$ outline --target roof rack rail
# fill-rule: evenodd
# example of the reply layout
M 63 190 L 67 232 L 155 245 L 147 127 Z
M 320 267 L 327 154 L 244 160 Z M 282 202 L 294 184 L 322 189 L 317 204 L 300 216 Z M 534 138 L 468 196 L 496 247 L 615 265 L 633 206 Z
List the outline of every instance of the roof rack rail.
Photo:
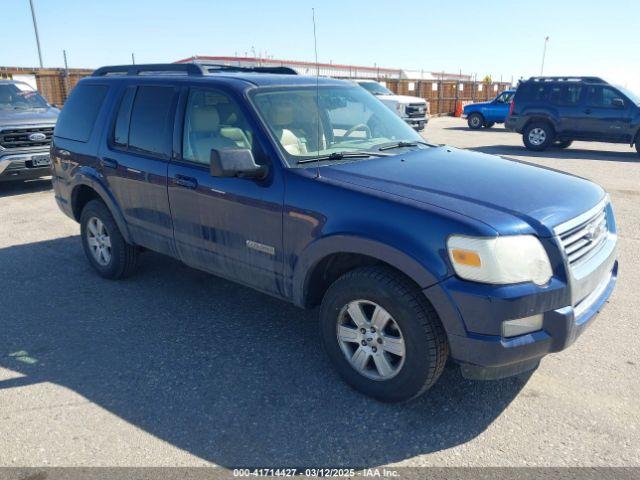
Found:
M 228 65 L 213 63 L 193 63 L 209 73 L 215 73 L 216 71 L 239 72 L 269 73 L 275 74 L 296 75 L 298 74 L 293 68 L 282 66 L 265 66 L 247 67 Z
M 581 82 L 604 83 L 608 83 L 600 77 L 590 76 L 534 76 L 529 78 L 529 81 L 541 82 L 564 81 Z
M 155 74 L 186 74 L 192 76 L 203 76 L 203 69 L 197 64 L 190 63 L 186 64 L 149 64 L 129 65 L 107 66 L 96 69 L 91 76 L 126 75 Z

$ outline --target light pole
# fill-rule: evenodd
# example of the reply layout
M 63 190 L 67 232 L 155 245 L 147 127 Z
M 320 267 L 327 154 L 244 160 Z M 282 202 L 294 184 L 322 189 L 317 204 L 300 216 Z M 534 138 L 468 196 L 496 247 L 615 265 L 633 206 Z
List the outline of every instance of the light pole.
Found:
M 40 44 L 37 24 L 35 12 L 33 2 L 33 0 L 29 0 L 30 7 L 33 21 L 36 40 L 38 53 L 39 61 L 40 68 L 43 68 L 43 64 Z
M 540 75 L 542 76 L 544 71 L 545 57 L 546 57 L 547 45 L 549 40 L 549 36 L 546 36 L 544 41 L 544 45 L 542 59 Z

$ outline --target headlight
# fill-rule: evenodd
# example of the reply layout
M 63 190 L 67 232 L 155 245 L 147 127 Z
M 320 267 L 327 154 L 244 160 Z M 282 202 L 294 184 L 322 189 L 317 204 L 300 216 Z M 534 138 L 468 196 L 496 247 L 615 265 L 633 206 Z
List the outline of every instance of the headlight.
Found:
M 452 235 L 448 240 L 447 244 L 449 256 L 455 271 L 458 276 L 465 279 L 484 283 L 499 284 L 510 284 L 526 282 L 532 282 L 538 285 L 545 285 L 552 276 L 552 270 L 547 254 L 539 240 L 535 236 L 527 235 L 506 236 L 486 238 Z

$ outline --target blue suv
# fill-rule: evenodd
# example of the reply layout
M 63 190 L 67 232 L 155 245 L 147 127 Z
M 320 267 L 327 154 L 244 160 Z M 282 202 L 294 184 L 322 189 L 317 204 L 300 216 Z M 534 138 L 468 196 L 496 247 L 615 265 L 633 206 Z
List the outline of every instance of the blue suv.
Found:
M 55 197 L 61 210 L 80 223 L 82 245 L 89 263 L 103 278 L 118 279 L 133 274 L 138 257 L 146 250 L 163 253 L 196 268 L 221 276 L 306 308 L 319 307 L 319 337 L 337 371 L 353 388 L 384 401 L 403 401 L 417 396 L 436 383 L 449 357 L 461 365 L 465 377 L 494 379 L 534 369 L 545 354 L 562 350 L 575 341 L 610 295 L 617 278 L 615 219 L 607 195 L 600 187 L 584 179 L 519 162 L 427 143 L 399 117 L 363 89 L 349 82 L 296 75 L 286 69 L 247 69 L 214 65 L 183 64 L 103 67 L 78 83 L 60 114 L 51 149 Z
M 498 95 L 492 100 L 487 102 L 475 103 L 467 105 L 463 108 L 463 118 L 467 118 L 468 127 L 475 130 L 483 128 L 490 128 L 497 123 L 504 123 L 509 114 L 510 104 L 516 90 L 506 90 Z

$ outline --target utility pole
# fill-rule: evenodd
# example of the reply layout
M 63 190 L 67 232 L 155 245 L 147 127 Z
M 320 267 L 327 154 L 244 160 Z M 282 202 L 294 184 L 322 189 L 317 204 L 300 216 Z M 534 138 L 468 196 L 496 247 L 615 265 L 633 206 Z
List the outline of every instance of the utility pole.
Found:
M 131 56 L 132 63 L 134 66 L 136 62 L 135 61 L 135 57 L 133 52 L 132 51 Z
M 71 89 L 69 72 L 68 65 L 66 50 L 63 50 L 64 66 L 64 77 L 65 81 L 64 84 L 65 89 L 64 94 L 64 100 L 65 102 L 68 97 Z
M 542 58 L 541 69 L 540 75 L 542 76 L 544 71 L 545 57 L 546 57 L 547 45 L 549 40 L 549 36 L 546 36 L 544 41 L 544 45 Z
M 43 64 L 40 43 L 36 17 L 33 2 L 33 0 L 29 0 L 30 7 L 31 11 L 35 34 L 37 46 L 39 61 L 40 68 L 43 68 Z

